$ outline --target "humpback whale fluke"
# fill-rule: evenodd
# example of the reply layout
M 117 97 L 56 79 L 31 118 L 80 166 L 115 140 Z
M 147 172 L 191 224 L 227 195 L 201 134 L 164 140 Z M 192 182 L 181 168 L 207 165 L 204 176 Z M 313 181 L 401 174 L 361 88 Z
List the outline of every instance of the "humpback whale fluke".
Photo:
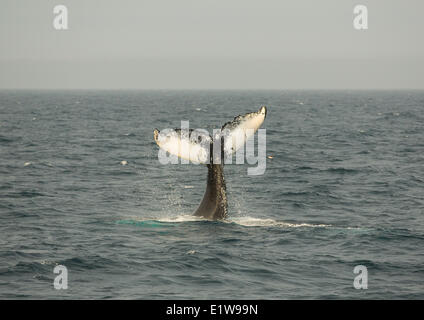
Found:
M 157 129 L 154 130 L 154 139 L 160 148 L 183 159 L 206 165 L 208 169 L 207 184 L 206 190 L 201 203 L 198 208 L 194 213 L 195 216 L 200 216 L 210 220 L 221 220 L 226 218 L 227 214 L 227 202 L 226 187 L 223 169 L 224 163 L 223 159 L 233 154 L 249 140 L 264 122 L 267 112 L 266 106 L 262 106 L 258 111 L 237 116 L 231 121 L 224 124 L 221 129 L 220 141 L 221 155 L 220 159 L 214 159 L 214 154 L 213 150 L 214 146 L 213 139 L 210 135 L 200 131 L 190 129 L 188 133 L 184 135 L 180 129 L 173 130 L 172 133 L 163 137 Z

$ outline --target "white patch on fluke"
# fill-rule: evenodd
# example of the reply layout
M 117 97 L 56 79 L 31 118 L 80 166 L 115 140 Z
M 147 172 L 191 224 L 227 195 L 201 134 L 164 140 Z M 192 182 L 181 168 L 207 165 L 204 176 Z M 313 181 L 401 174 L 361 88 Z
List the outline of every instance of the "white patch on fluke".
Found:
M 266 116 L 267 111 L 265 106 L 263 106 L 256 112 L 248 113 L 242 116 L 235 117 L 233 121 L 226 123 L 222 128 L 222 134 L 224 137 L 224 151 L 227 156 L 231 155 L 244 145 L 248 139 L 252 137 L 260 127 L 264 121 Z
M 197 164 L 205 164 L 209 162 L 211 140 L 210 136 L 196 130 L 192 130 L 189 134 L 180 130 L 164 130 L 160 132 L 156 129 L 154 132 L 154 138 L 159 147 L 173 155 L 174 155 Z

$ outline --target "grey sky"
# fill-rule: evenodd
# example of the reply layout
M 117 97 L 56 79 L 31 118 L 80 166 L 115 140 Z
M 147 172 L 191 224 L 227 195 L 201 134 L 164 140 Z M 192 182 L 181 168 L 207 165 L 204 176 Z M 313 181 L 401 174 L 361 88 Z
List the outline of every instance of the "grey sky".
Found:
M 184 89 L 332 89 L 348 88 L 355 89 L 400 89 L 407 88 L 424 89 L 424 4 L 423 0 L 246 0 L 106 0 L 0 0 L 0 88 L 27 88 Z M 367 5 L 369 12 L 369 30 L 359 32 L 353 28 L 353 7 L 357 4 Z M 69 30 L 59 31 L 53 29 L 53 7 L 59 4 L 66 5 L 69 11 Z

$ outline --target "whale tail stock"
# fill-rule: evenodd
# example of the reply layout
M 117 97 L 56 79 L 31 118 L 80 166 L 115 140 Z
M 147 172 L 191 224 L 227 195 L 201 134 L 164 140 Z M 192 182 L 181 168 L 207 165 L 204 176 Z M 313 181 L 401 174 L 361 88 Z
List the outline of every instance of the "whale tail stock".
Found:
M 195 216 L 199 216 L 211 220 L 221 220 L 226 218 L 227 214 L 227 201 L 226 186 L 222 164 L 208 164 L 207 186 L 202 200 L 198 208 L 194 213 Z
M 267 110 L 264 105 L 257 111 L 237 116 L 231 121 L 224 124 L 221 129 L 220 140 L 221 155 L 219 159 L 214 159 L 214 154 L 213 150 L 214 146 L 213 139 L 207 132 L 194 130 L 190 129 L 188 135 L 183 134 L 180 129 L 175 129 L 170 134 L 162 135 L 156 128 L 154 131 L 154 138 L 159 147 L 164 150 L 183 159 L 207 165 L 208 171 L 206 191 L 198 208 L 194 213 L 195 216 L 200 216 L 210 220 L 221 220 L 226 218 L 227 214 L 227 202 L 226 187 L 223 169 L 223 158 L 231 156 L 240 148 L 245 144 L 248 139 L 254 135 L 266 118 Z

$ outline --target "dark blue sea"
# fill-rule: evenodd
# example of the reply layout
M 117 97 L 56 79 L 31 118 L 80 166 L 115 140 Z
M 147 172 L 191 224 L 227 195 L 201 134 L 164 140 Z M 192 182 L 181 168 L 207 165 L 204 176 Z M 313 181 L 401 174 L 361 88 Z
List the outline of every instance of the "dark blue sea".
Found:
M 424 91 L 24 91 L 0 91 L 0 299 L 360 299 L 424 299 Z M 266 129 L 266 172 L 262 175 L 247 175 L 249 164 L 225 166 L 229 206 L 228 221 L 214 222 L 191 217 L 201 200 L 206 186 L 206 167 L 194 164 L 162 165 L 158 159 L 158 148 L 153 139 L 153 129 L 179 128 L 182 120 L 190 120 L 190 128 L 216 129 L 239 114 L 255 111 L 262 105 L 268 106 L 268 114 L 262 128 Z M 57 290 L 53 285 L 56 265 L 64 265 L 68 271 L 68 289 Z M 367 289 L 355 289 L 353 282 L 356 276 L 353 270 L 357 265 L 366 266 L 368 273 Z

